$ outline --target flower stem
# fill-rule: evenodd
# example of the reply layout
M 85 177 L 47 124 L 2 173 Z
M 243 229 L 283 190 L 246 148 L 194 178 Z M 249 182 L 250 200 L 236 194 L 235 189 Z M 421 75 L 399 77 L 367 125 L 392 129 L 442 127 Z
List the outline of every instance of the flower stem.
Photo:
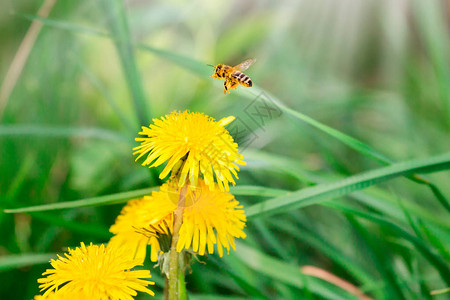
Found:
M 164 300 L 168 300 L 169 298 L 168 287 L 169 289 L 169 281 L 166 275 L 164 278 L 165 279 L 164 282 Z
M 174 222 L 170 252 L 169 259 L 169 274 L 168 278 L 169 282 L 168 297 L 169 300 L 176 300 L 180 299 L 179 290 L 178 284 L 179 274 L 183 270 L 180 270 L 180 266 L 179 259 L 180 254 L 176 250 L 177 244 L 179 237 L 179 232 L 182 224 L 183 214 L 185 204 L 185 200 L 187 188 L 187 185 L 185 185 L 181 188 L 178 203 L 177 210 L 175 211 Z
M 187 295 L 185 282 L 184 273 L 182 270 L 180 273 L 179 271 L 179 280 L 178 284 L 179 298 L 181 300 L 187 300 Z M 183 254 L 184 253 L 180 254 L 183 255 Z

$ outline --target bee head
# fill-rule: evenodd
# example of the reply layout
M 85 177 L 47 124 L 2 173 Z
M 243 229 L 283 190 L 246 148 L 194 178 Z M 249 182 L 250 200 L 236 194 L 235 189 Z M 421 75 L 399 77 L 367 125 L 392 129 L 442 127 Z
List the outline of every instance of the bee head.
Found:
M 220 64 L 216 66 L 214 66 L 209 64 L 207 65 L 213 67 L 215 71 L 214 70 L 214 74 L 210 77 L 216 78 L 217 78 L 217 77 L 223 66 L 224 65 Z

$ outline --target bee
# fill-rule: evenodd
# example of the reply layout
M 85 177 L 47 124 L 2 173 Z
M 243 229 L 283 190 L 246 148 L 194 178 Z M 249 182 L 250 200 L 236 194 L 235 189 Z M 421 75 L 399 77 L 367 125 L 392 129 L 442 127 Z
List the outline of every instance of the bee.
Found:
M 252 81 L 249 76 L 248 76 L 241 72 L 244 71 L 250 67 L 256 60 L 254 59 L 248 59 L 243 62 L 233 67 L 223 64 L 219 64 L 216 66 L 208 65 L 214 67 L 215 71 L 211 77 L 218 79 L 225 79 L 224 86 L 224 94 L 230 93 L 229 90 L 234 89 L 240 84 L 246 87 L 252 87 Z

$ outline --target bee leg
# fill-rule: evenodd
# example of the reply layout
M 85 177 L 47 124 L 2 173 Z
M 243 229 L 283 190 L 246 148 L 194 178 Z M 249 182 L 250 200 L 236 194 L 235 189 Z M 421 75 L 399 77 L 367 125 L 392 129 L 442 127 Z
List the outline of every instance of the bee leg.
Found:
M 228 84 L 229 84 L 228 80 L 225 80 L 224 85 L 224 94 L 230 93 L 228 91 Z
M 236 87 L 240 84 L 237 82 L 232 82 L 229 88 L 230 90 L 233 89 L 238 88 Z

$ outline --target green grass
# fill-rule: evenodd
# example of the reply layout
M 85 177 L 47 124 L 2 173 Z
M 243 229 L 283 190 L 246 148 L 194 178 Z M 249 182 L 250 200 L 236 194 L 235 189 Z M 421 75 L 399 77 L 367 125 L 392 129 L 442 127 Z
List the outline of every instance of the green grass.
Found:
M 241 168 L 237 185 L 231 191 L 244 206 L 248 217 L 245 239 L 238 242 L 236 251 L 224 256 L 198 257 L 207 264 L 195 262 L 186 280 L 189 299 L 352 299 L 353 295 L 327 281 L 301 273 L 302 266 L 315 266 L 340 277 L 374 299 L 446 299 L 450 282 L 450 186 L 450 74 L 448 18 L 437 2 L 409 0 L 410 5 L 401 8 L 389 3 L 362 3 L 349 10 L 348 4 L 310 1 L 278 3 L 209 1 L 178 3 L 166 2 L 106 1 L 58 2 L 47 20 L 36 16 L 40 4 L 24 0 L 8 4 L 10 14 L 0 13 L 2 39 L 0 73 L 2 80 L 32 20 L 39 20 L 44 24 L 1 118 L 0 129 L 0 260 L 0 299 L 30 299 L 39 292 L 36 280 L 48 266 L 48 259 L 81 242 L 106 243 L 111 235 L 108 231 L 126 201 L 147 194 L 161 184 L 157 170 L 150 170 L 133 161 L 132 150 L 139 127 L 171 111 L 188 109 L 203 112 L 217 119 L 233 114 L 247 128 L 247 139 L 254 138 L 247 148 L 240 143 L 246 166 Z M 256 86 L 247 89 L 240 87 L 224 97 L 222 82 L 209 78 L 213 70 L 205 64 L 235 64 L 254 56 L 258 61 L 247 72 Z M 264 122 L 247 113 L 260 93 L 280 113 Z M 157 297 L 162 298 L 163 278 L 147 261 L 145 267 L 152 269 Z

